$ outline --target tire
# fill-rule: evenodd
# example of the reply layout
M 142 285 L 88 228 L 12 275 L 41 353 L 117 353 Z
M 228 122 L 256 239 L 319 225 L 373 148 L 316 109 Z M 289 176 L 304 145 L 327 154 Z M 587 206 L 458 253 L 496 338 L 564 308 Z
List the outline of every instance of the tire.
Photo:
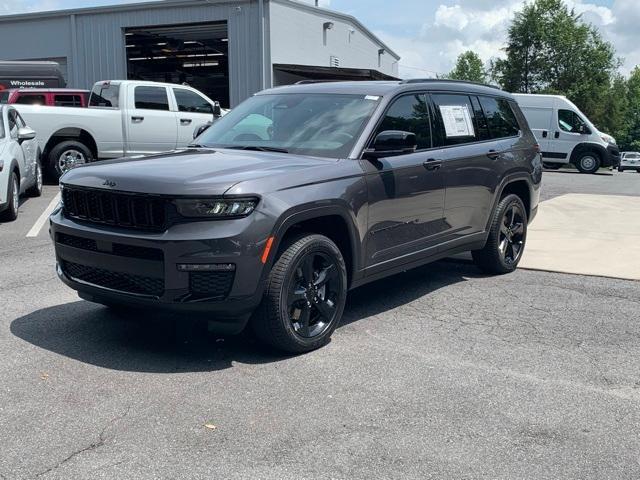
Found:
M 523 201 L 516 195 L 510 194 L 501 199 L 494 212 L 487 241 L 483 249 L 472 252 L 472 256 L 476 264 L 483 272 L 491 274 L 503 274 L 513 272 L 517 267 L 525 247 L 528 221 L 526 210 Z
M 543 162 L 543 167 L 546 169 L 553 170 L 557 170 L 561 168 L 562 166 L 563 165 L 559 163 L 555 163 Z
M 347 274 L 345 262 L 339 248 L 327 237 L 316 234 L 306 234 L 292 240 L 281 252 L 275 262 L 268 277 L 262 302 L 252 317 L 251 324 L 258 340 L 278 350 L 294 354 L 308 352 L 321 347 L 328 343 L 343 314 L 347 293 Z
M 13 172 L 10 177 L 8 191 L 8 203 L 5 209 L 0 214 L 0 221 L 12 221 L 16 220 L 18 216 L 19 198 L 19 178 L 17 173 Z
M 36 180 L 34 185 L 27 190 L 27 195 L 31 197 L 39 197 L 42 195 L 43 187 L 43 175 L 41 163 L 40 158 L 36 159 Z
M 596 152 L 587 151 L 579 154 L 578 158 L 576 159 L 575 164 L 577 168 L 581 173 L 592 174 L 598 171 L 601 163 L 599 155 Z
M 79 164 L 89 163 L 94 160 L 93 155 L 88 147 L 79 141 L 71 140 L 64 141 L 55 146 L 50 152 L 48 156 L 47 171 L 48 175 L 57 180 L 68 170 Z

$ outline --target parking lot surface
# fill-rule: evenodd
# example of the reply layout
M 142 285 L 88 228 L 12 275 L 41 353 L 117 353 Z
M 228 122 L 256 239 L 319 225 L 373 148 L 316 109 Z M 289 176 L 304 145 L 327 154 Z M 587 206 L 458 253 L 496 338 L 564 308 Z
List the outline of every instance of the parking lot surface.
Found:
M 84 302 L 55 278 L 53 251 L 44 228 L 36 238 L 25 237 L 58 189 L 49 186 L 44 198 L 24 202 L 17 223 L 0 225 L 0 290 L 4 306 L 0 313 L 0 478 L 15 479 L 135 478 L 318 479 L 396 478 L 401 479 L 640 479 L 640 284 L 636 281 L 525 270 L 501 277 L 486 277 L 468 262 L 447 260 L 386 279 L 351 292 L 343 323 L 327 347 L 303 356 L 281 357 L 262 349 L 248 336 L 221 338 L 206 333 L 201 323 L 181 317 L 120 318 L 103 307 Z M 548 171 L 544 176 L 544 199 L 575 193 L 640 196 L 640 174 L 589 175 Z

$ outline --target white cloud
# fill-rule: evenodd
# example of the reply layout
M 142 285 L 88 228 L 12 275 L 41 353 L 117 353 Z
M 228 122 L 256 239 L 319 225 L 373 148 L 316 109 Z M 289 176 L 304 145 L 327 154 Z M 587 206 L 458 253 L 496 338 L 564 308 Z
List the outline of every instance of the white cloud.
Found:
M 0 15 L 7 15 L 14 14 L 37 11 L 48 11 L 55 10 L 59 8 L 58 2 L 55 0 L 42 0 L 38 1 L 22 0 L 0 0 Z
M 502 49 L 505 44 L 508 26 L 515 12 L 522 8 L 524 0 L 507 0 L 500 2 L 489 0 L 458 0 L 453 5 L 441 3 L 433 11 L 432 16 L 422 27 L 420 34 L 415 37 L 405 37 L 380 31 L 376 32 L 387 43 L 402 56 L 400 71 L 400 76 L 407 77 L 432 76 L 438 73 L 446 73 L 452 69 L 457 56 L 466 50 L 474 50 L 487 64 L 490 59 L 503 55 Z M 592 24 L 599 28 L 605 39 L 613 43 L 618 55 L 624 58 L 622 72 L 627 75 L 632 68 L 640 62 L 640 43 L 637 31 L 640 24 L 640 11 L 637 0 L 614 0 L 611 8 L 591 3 L 587 0 L 567 0 L 568 5 L 581 15 L 583 20 Z

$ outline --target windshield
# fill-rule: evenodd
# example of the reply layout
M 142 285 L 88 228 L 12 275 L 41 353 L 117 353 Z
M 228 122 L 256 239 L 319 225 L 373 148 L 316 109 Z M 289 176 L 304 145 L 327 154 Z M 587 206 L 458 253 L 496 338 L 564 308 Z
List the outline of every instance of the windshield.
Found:
M 333 158 L 344 158 L 348 156 L 362 130 L 378 103 L 379 97 L 367 97 L 363 95 L 319 94 L 295 93 L 297 94 L 274 94 L 258 95 L 250 98 L 218 120 L 196 140 L 196 144 L 207 147 L 270 150 L 297 154 Z
M 0 91 L 0 104 L 4 104 L 8 103 L 9 95 L 10 92 L 8 91 Z

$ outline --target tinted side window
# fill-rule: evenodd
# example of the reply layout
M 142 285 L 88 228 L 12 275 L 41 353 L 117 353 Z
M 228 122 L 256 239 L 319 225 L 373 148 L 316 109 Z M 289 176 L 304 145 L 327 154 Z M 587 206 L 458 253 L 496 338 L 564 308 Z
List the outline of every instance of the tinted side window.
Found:
M 490 133 L 493 138 L 502 138 L 515 136 L 519 135 L 520 127 L 508 101 L 491 97 L 480 96 L 479 99 L 486 117 Z
M 89 102 L 89 106 L 95 107 L 118 108 L 119 104 L 119 85 L 105 84 L 97 84 L 92 90 Z
M 444 145 L 455 145 L 477 141 L 479 138 L 474 123 L 474 115 L 470 97 L 466 95 L 458 94 L 433 94 L 432 97 L 441 120 L 444 136 Z
M 425 95 L 419 94 L 413 95 L 406 95 L 396 99 L 388 110 L 382 122 L 376 131 L 376 135 L 382 131 L 391 130 L 398 130 L 410 132 L 416 135 L 418 150 L 422 149 L 431 148 L 431 132 L 428 103 Z
M 80 107 L 82 104 L 80 95 L 54 95 L 54 106 L 73 107 Z
M 45 95 L 41 94 L 20 94 L 15 104 L 39 105 L 46 105 L 46 99 Z
M 139 109 L 158 110 L 169 110 L 169 106 L 167 92 L 165 87 L 160 87 L 140 86 L 135 88 L 134 94 L 135 102 L 135 108 Z
M 569 110 L 562 110 L 558 110 L 558 118 L 559 128 L 567 132 L 576 133 L 580 133 L 581 128 L 586 124 L 581 118 L 581 117 L 574 112 Z
M 199 95 L 191 91 L 183 89 L 173 89 L 174 92 L 179 111 L 182 112 L 196 113 L 213 114 L 213 108 L 209 102 Z
M 472 103 L 475 122 L 476 126 L 478 130 L 477 135 L 480 140 L 486 140 L 490 139 L 490 137 L 487 120 L 481 107 L 478 98 L 472 95 L 471 99 Z
M 11 138 L 17 139 L 18 134 L 18 130 L 17 115 L 15 110 L 10 110 L 8 114 L 8 119 L 9 133 Z

